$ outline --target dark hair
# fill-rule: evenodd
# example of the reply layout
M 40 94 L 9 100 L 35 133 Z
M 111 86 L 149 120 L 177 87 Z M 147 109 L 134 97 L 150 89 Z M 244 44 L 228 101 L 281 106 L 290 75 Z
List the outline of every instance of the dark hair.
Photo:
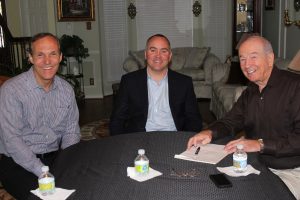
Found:
M 50 33 L 42 32 L 44 33 L 39 33 L 33 36 L 32 37 L 30 40 L 30 45 L 28 51 L 31 55 L 32 53 L 32 49 L 33 43 L 40 39 L 44 38 L 45 37 L 51 37 L 56 40 L 58 45 L 59 51 L 60 53 L 60 42 L 58 38 L 54 35 Z
M 159 37 L 164 38 L 167 42 L 170 49 L 171 49 L 171 45 L 169 40 L 165 35 L 161 34 L 156 34 L 151 36 L 147 39 L 146 46 L 146 50 L 151 39 L 153 39 L 155 37 Z

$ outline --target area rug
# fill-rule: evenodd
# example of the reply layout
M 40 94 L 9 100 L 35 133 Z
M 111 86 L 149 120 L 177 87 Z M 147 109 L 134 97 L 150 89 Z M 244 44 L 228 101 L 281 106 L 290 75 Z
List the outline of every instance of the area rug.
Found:
M 99 139 L 104 137 L 108 137 L 110 135 L 109 132 L 109 119 L 99 119 L 101 120 L 94 121 L 86 124 L 81 127 L 81 140 L 86 140 Z
M 86 124 L 81 127 L 81 140 L 86 140 L 99 139 L 110 136 L 109 129 L 109 119 L 99 119 L 101 120 L 94 121 Z M 207 128 L 207 123 L 203 122 L 203 129 Z

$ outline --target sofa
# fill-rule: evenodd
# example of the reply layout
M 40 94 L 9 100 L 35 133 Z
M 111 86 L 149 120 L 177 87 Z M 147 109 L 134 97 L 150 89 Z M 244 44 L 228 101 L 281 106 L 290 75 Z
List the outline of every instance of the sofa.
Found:
M 170 64 L 171 69 L 178 72 L 192 77 L 195 93 L 197 98 L 211 98 L 212 76 L 212 68 L 216 65 L 221 64 L 220 60 L 217 56 L 210 52 L 210 47 L 204 47 L 200 48 L 198 47 L 180 47 L 172 49 L 172 60 Z M 139 51 L 130 51 L 128 56 L 123 63 L 123 68 L 126 72 L 130 72 L 146 67 L 145 61 L 144 50 Z M 116 93 L 117 85 L 113 85 L 114 94 Z
M 212 83 L 213 81 L 212 89 L 212 96 L 210 104 L 210 109 L 218 120 L 221 118 L 230 110 L 241 94 L 246 87 L 248 80 L 243 75 L 237 60 L 233 62 L 228 62 L 219 66 L 214 66 L 212 70 Z M 279 69 L 283 69 L 287 70 L 290 60 L 277 58 L 275 60 L 275 64 Z

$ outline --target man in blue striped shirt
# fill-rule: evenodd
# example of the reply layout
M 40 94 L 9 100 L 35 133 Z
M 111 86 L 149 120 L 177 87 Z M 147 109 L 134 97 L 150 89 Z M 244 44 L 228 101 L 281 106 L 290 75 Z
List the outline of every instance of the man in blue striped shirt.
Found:
M 25 199 L 30 194 L 30 190 L 38 188 L 37 177 L 42 173 L 41 168 L 45 165 L 49 165 L 51 170 L 51 165 L 55 158 L 59 149 L 63 149 L 80 141 L 80 131 L 78 122 L 79 114 L 73 89 L 69 83 L 56 75 L 62 56 L 59 41 L 55 36 L 49 33 L 41 33 L 32 37 L 30 45 L 29 56 L 29 60 L 33 65 L 31 69 L 5 82 L 0 89 L 0 153 L 3 154 L 0 160 L 0 180 L 6 190 L 18 199 Z

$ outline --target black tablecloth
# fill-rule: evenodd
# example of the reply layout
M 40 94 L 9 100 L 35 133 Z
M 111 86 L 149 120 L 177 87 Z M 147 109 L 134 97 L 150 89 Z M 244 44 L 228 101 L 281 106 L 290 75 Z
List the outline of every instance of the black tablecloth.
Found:
M 56 186 L 68 189 L 77 189 L 68 199 L 91 200 L 129 199 L 158 200 L 158 199 L 167 200 L 218 199 L 249 199 L 253 200 L 266 199 L 295 199 L 283 182 L 258 161 L 256 153 L 248 153 L 248 163 L 257 169 L 261 171 L 260 175 L 251 175 L 244 177 L 228 177 L 234 187 L 221 189 L 216 187 L 209 178 L 209 174 L 219 173 L 216 167 L 221 166 L 223 167 L 232 165 L 232 154 L 226 157 L 216 165 L 187 161 L 173 158 L 175 154 L 179 154 L 185 150 L 188 139 L 194 134 L 192 133 L 176 132 L 153 132 L 149 133 L 141 133 L 122 135 L 110 137 L 98 140 L 85 141 L 70 147 L 62 151 L 51 170 L 56 178 Z M 127 166 L 134 166 L 134 160 L 140 147 L 146 150 L 146 155 L 150 161 L 150 167 L 163 173 L 163 175 L 144 182 L 138 182 L 127 177 Z M 172 168 L 178 171 L 187 171 L 195 169 L 198 173 L 196 177 L 179 177 L 170 175 Z

